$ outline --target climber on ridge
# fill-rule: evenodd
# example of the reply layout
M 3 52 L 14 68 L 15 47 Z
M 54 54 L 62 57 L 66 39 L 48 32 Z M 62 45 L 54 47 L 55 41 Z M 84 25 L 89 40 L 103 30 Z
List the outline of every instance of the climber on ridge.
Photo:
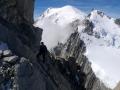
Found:
M 45 57 L 48 52 L 46 45 L 45 46 L 43 42 L 41 42 L 40 45 L 39 49 L 39 53 L 37 54 L 37 58 L 38 60 L 39 56 L 42 56 L 43 60 L 44 63 L 45 61 Z

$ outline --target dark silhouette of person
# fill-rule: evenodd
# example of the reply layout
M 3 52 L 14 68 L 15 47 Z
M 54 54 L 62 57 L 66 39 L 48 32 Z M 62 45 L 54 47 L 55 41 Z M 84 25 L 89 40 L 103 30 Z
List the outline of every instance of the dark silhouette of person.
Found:
M 46 45 L 45 46 L 43 42 L 41 42 L 39 49 L 39 53 L 37 54 L 37 58 L 38 60 L 39 56 L 42 56 L 43 60 L 44 63 L 45 61 L 45 57 L 48 52 Z

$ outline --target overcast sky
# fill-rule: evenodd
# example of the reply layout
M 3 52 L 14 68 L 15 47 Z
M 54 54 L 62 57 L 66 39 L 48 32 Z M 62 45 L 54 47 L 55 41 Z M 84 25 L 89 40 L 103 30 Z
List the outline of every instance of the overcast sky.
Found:
M 71 5 L 77 7 L 79 9 L 80 9 L 85 12 L 89 13 L 93 8 L 98 9 L 103 11 L 108 15 L 116 18 L 120 17 L 120 0 L 36 0 L 35 7 L 35 17 L 37 17 L 45 10 L 50 7 L 61 7 L 67 5 Z

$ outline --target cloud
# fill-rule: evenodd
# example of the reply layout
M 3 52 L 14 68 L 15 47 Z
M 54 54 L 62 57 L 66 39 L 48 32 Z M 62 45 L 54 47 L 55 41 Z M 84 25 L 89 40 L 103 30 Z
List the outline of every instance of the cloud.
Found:
M 40 25 L 39 23 L 34 26 L 38 26 L 37 25 L 42 27 L 44 31 L 43 32 L 42 39 L 43 43 L 44 41 L 47 46 L 49 50 L 50 49 L 54 47 L 59 43 L 57 42 L 61 42 L 64 43 L 72 32 L 72 28 L 71 30 L 69 26 L 64 26 L 66 27 L 62 26 L 62 27 L 56 24 L 51 22 L 51 19 L 50 21 L 48 20 L 43 23 L 45 24 Z

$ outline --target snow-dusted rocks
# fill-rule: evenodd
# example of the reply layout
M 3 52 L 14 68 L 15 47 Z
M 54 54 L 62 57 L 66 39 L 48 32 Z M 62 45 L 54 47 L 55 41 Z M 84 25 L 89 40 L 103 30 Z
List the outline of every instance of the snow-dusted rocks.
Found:
M 14 79 L 15 81 L 14 75 L 15 77 L 14 68 L 15 64 L 19 62 L 18 58 L 19 60 L 19 57 L 14 55 L 13 55 L 11 51 L 9 50 L 0 50 L 2 51 L 0 61 L 0 88 L 1 90 L 8 89 L 15 89 L 13 88 L 14 84 Z
M 11 64 L 16 64 L 14 63 L 19 62 L 19 57 L 15 55 L 12 54 L 11 50 L 0 50 L 0 58 L 2 62 L 5 62 Z
M 12 54 L 13 53 L 9 50 L 4 50 L 3 52 L 3 56 L 8 57 L 6 56 L 11 56 Z
M 10 63 L 16 63 L 18 59 L 18 56 L 9 56 L 11 57 L 7 57 L 3 58 L 3 61 Z
M 102 42 L 100 41 L 102 43 L 106 43 L 103 45 L 107 46 L 105 45 L 109 46 L 112 46 L 118 48 L 119 48 L 120 43 L 117 42 L 120 40 L 119 36 L 120 38 L 120 27 L 115 23 L 113 18 L 110 18 L 101 12 L 97 10 L 94 10 L 94 12 L 93 10 L 88 18 L 93 24 L 94 26 L 93 30 L 94 36 L 97 32 L 101 38 L 99 39 L 103 41 Z

